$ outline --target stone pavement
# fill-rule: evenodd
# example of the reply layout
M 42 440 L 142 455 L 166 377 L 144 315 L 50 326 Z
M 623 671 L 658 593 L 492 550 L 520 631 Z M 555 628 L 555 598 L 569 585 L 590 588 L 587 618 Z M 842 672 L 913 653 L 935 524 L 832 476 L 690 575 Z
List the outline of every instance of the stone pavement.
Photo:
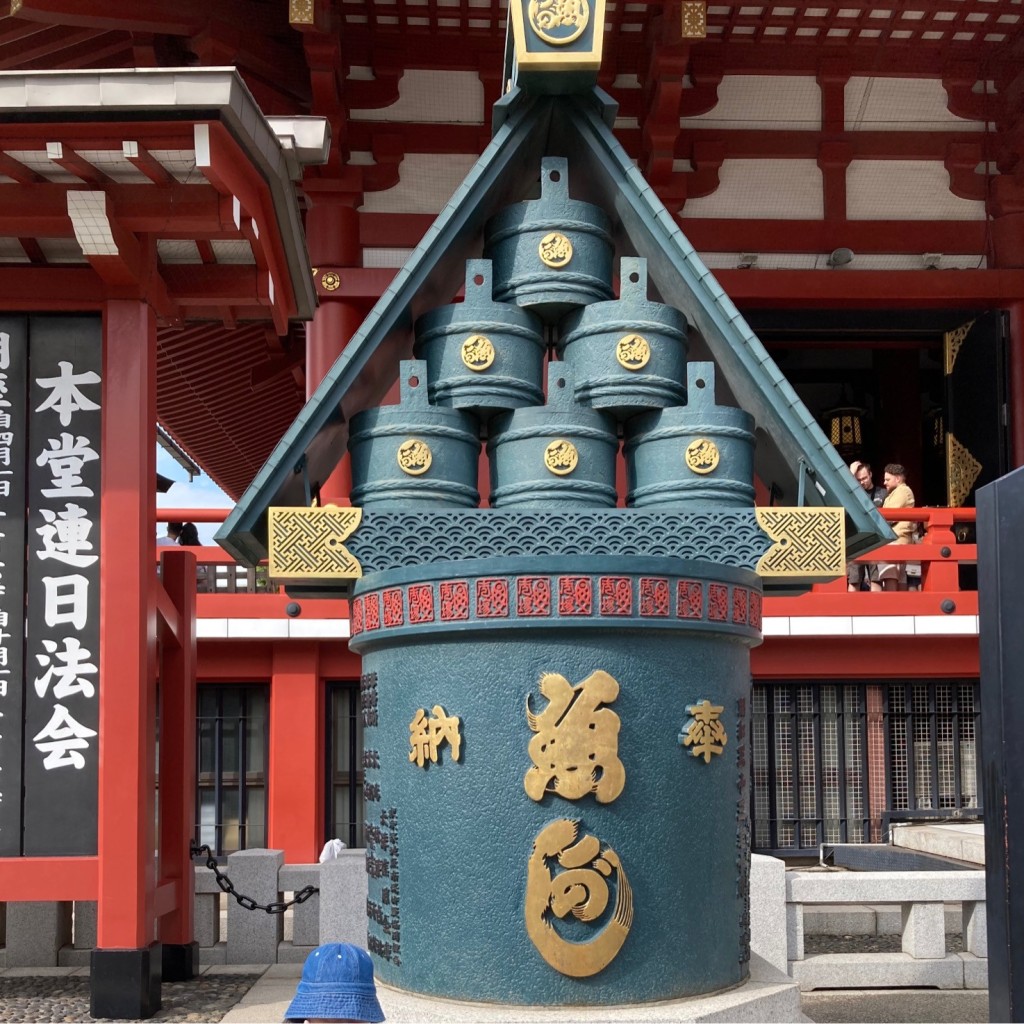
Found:
M 163 1007 L 152 1022 L 224 1022 L 228 1024 L 268 1024 L 280 1022 L 301 974 L 301 965 L 269 965 L 212 966 L 204 968 L 200 977 L 189 983 L 168 983 L 163 986 Z M 823 1024 L 903 1022 L 981 1024 L 988 1021 L 988 996 L 986 991 L 940 991 L 932 989 L 821 990 L 801 994 L 802 1020 Z M 87 968 L 14 968 L 0 971 L 0 1024 L 26 1024 L 30 1022 L 90 1022 Z M 380 1000 L 391 1024 L 407 1021 L 474 1021 L 472 1007 L 432 1000 L 429 1014 L 425 1014 L 422 1001 L 380 986 Z M 560 1024 L 572 1021 L 601 1022 L 669 1021 L 682 1019 L 672 1015 L 672 1004 L 651 1004 L 647 1007 L 601 1010 L 557 1011 L 541 1016 L 530 1014 L 531 1023 L 544 1019 Z M 510 1007 L 501 1017 L 508 1023 L 526 1017 Z M 795 1011 L 786 1017 L 772 1016 L 772 1020 L 800 1021 L 801 1015 Z M 726 1015 L 716 1018 L 725 1021 L 741 1019 Z

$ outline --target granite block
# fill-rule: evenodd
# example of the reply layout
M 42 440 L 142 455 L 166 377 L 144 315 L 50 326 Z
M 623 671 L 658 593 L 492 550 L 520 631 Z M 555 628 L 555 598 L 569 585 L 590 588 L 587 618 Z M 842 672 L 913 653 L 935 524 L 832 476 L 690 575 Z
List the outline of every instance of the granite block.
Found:
M 988 989 L 988 958 L 980 958 L 968 952 L 958 954 L 963 962 L 964 976 L 964 989 Z
M 315 946 L 299 945 L 286 941 L 282 941 L 279 945 L 277 953 L 277 958 L 276 962 L 279 964 L 303 964 L 311 951 L 316 948 Z
M 227 964 L 268 964 L 276 961 L 278 945 L 283 938 L 283 919 L 281 914 L 268 914 L 261 910 L 250 911 L 241 906 L 234 897 L 228 899 Z M 261 905 L 267 905 L 280 900 L 278 873 L 284 862 L 283 850 L 254 849 L 239 851 L 228 856 L 227 873 L 237 891 L 251 898 Z
M 77 948 L 73 946 L 65 946 L 58 952 L 58 965 L 62 967 L 70 967 L 77 968 L 82 967 L 89 968 L 91 957 L 91 948 Z
M 320 878 L 320 943 L 333 942 L 349 942 L 365 947 L 367 942 L 366 904 L 368 895 L 368 886 L 365 865 L 365 852 L 361 850 L 343 850 L 338 858 L 321 865 Z
M 750 951 L 757 954 L 782 973 L 786 973 L 788 964 L 785 889 L 785 863 L 780 859 L 752 853 L 750 879 Z
M 985 877 L 983 871 L 959 870 L 955 871 L 891 871 L 869 872 L 843 871 L 787 871 L 787 901 L 803 903 L 908 903 L 916 901 L 940 901 L 985 900 Z
M 804 935 L 876 935 L 876 912 L 872 906 L 844 905 L 820 906 L 810 905 L 804 907 Z M 895 908 L 896 924 L 894 931 L 898 934 L 900 925 L 899 909 Z
M 789 961 L 804 960 L 804 922 L 803 915 L 804 907 L 800 904 L 786 903 L 786 942 Z
M 76 950 L 87 950 L 95 947 L 97 931 L 97 901 L 75 901 L 73 915 L 73 945 Z
M 986 904 L 982 902 L 972 902 L 964 901 L 963 906 L 963 927 L 964 947 L 967 952 L 979 958 L 987 958 L 987 919 Z
M 199 957 L 201 965 L 225 965 L 227 962 L 227 943 L 222 941 L 213 946 L 209 947 L 200 946 L 200 953 Z
M 298 946 L 313 947 L 319 945 L 320 896 L 317 892 L 302 903 L 294 905 L 291 911 L 292 917 L 292 929 L 291 942 Z M 309 864 L 307 865 L 287 865 L 280 870 L 279 881 L 281 889 L 289 897 L 309 885 L 320 887 L 320 864 Z
M 942 989 L 956 989 L 964 987 L 964 961 L 956 954 L 950 954 L 942 959 L 917 960 L 905 953 L 839 953 L 812 955 L 801 961 L 790 961 L 790 975 L 803 991 L 819 988 L 935 987 Z
M 6 967 L 57 967 L 60 948 L 72 942 L 72 904 L 68 902 L 38 901 L 11 902 L 7 906 L 6 937 Z
M 221 939 L 221 929 L 220 896 L 206 893 L 197 893 L 194 897 L 194 939 L 199 942 L 201 948 L 215 946 Z
M 918 903 L 904 904 L 902 914 L 903 923 L 902 932 L 902 951 L 917 959 L 941 959 L 946 957 L 943 903 Z

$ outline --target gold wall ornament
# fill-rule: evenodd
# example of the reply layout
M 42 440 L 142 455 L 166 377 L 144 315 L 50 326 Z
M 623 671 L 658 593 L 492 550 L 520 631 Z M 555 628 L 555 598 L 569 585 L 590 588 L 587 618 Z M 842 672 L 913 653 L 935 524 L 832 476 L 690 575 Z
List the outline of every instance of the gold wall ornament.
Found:
M 466 367 L 476 372 L 481 372 L 487 369 L 493 364 L 495 357 L 495 349 L 493 343 L 483 334 L 472 334 L 463 341 L 461 348 L 461 359 Z
M 332 292 L 336 290 L 340 287 L 341 281 L 340 275 L 333 271 L 325 271 L 321 277 L 321 286 L 327 291 Z
M 686 448 L 684 457 L 687 467 L 695 473 L 702 475 L 709 474 L 716 469 L 720 461 L 720 451 L 714 442 L 706 438 L 700 438 L 691 442 Z
M 684 747 L 691 747 L 692 756 L 703 756 L 705 763 L 710 763 L 712 755 L 721 755 L 728 739 L 726 732 L 720 718 L 725 706 L 712 705 L 706 698 L 700 703 L 686 707 L 687 712 L 693 716 L 684 728 L 684 732 L 680 734 L 679 740 Z
M 362 508 L 328 505 L 314 508 L 296 507 L 271 507 L 268 511 L 268 574 L 271 579 L 282 582 L 291 581 L 354 579 L 363 576 L 361 565 L 343 543 L 356 529 L 361 522 Z
M 587 0 L 531 0 L 528 11 L 529 25 L 536 35 L 546 43 L 556 46 L 564 46 L 576 40 L 585 30 L 590 19 L 590 6 Z
M 534 765 L 524 775 L 524 789 L 533 800 L 540 801 L 546 791 L 574 801 L 592 792 L 599 803 L 611 803 L 621 794 L 625 783 L 625 771 L 616 751 L 621 718 L 604 705 L 616 700 L 620 686 L 610 674 L 598 669 L 575 687 L 563 676 L 556 673 L 542 673 L 539 683 L 540 692 L 548 701 L 547 708 L 536 714 L 530 706 L 530 695 L 526 699 L 526 716 L 529 727 L 535 734 L 527 748 Z
M 704 39 L 707 35 L 707 5 L 705 0 L 683 0 L 681 7 L 681 39 Z
M 428 762 L 438 763 L 438 750 L 445 741 L 450 745 L 452 760 L 459 761 L 461 751 L 460 720 L 459 716 L 448 716 L 441 705 L 434 705 L 432 709 L 433 718 L 428 718 L 423 707 L 417 710 L 409 726 L 411 748 L 408 759 L 422 768 Z
M 289 0 L 289 25 L 311 25 L 315 24 L 314 0 Z
M 432 454 L 426 442 L 411 437 L 400 445 L 396 454 L 398 464 L 402 471 L 409 475 L 418 476 L 427 472 L 432 463 Z
M 944 333 L 944 370 L 946 377 L 952 374 L 960 350 L 976 321 L 972 320 L 951 331 Z
M 946 447 L 948 504 L 952 507 L 962 507 L 969 495 L 982 471 L 983 466 L 973 455 L 951 432 L 946 431 Z
M 539 257 L 544 264 L 550 268 L 559 269 L 569 264 L 573 255 L 573 248 L 569 238 L 558 232 L 550 232 L 541 239 L 538 248 Z
M 577 466 L 579 461 L 578 451 L 573 443 L 564 439 L 559 439 L 549 443 L 545 448 L 544 457 L 544 463 L 547 469 L 555 475 L 564 476 L 572 473 Z
M 843 508 L 757 507 L 754 512 L 759 526 L 775 542 L 759 561 L 755 571 L 763 577 L 780 577 L 801 578 L 809 581 L 834 579 L 844 574 L 846 561 L 845 542 L 845 514 Z
M 615 352 L 616 358 L 620 365 L 627 370 L 636 371 L 646 366 L 650 359 L 651 351 L 649 343 L 642 335 L 633 333 L 625 335 L 617 342 Z
M 578 838 L 580 822 L 559 818 L 547 825 L 535 839 L 528 866 L 525 902 L 525 921 L 527 933 L 544 960 L 557 971 L 571 977 L 591 977 L 606 968 L 620 951 L 629 933 L 633 919 L 632 891 L 618 855 L 591 834 Z M 549 912 L 560 920 L 570 913 L 581 922 L 595 922 L 607 908 L 610 898 L 608 881 L 613 875 L 617 874 L 615 900 L 612 916 L 605 928 L 590 942 L 567 941 L 558 934 L 548 916 Z M 564 870 L 553 875 L 548 862 L 555 859 Z

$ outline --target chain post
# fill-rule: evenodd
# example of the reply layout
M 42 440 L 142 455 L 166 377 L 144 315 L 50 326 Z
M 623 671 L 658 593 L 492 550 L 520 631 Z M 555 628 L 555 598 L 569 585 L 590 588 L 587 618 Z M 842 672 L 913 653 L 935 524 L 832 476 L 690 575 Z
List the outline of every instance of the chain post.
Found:
M 209 846 L 197 844 L 194 840 L 190 840 L 190 858 L 205 856 L 206 867 L 213 871 L 216 882 L 221 891 L 234 898 L 245 910 L 260 910 L 272 915 L 285 913 L 289 907 L 303 903 L 320 891 L 318 887 L 309 885 L 294 893 L 291 900 L 273 902 L 267 905 L 261 905 L 251 897 L 238 893 L 227 874 L 221 871 Z

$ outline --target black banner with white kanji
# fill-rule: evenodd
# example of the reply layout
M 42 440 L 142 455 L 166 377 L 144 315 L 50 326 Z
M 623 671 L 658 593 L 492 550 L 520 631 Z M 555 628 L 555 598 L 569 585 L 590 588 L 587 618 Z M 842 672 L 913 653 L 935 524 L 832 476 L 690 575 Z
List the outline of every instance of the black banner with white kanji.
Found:
M 87 855 L 96 853 L 98 796 L 101 411 L 102 334 L 100 317 L 32 317 L 29 324 L 27 526 L 28 625 L 24 672 L 23 829 L 22 853 L 27 856 Z

